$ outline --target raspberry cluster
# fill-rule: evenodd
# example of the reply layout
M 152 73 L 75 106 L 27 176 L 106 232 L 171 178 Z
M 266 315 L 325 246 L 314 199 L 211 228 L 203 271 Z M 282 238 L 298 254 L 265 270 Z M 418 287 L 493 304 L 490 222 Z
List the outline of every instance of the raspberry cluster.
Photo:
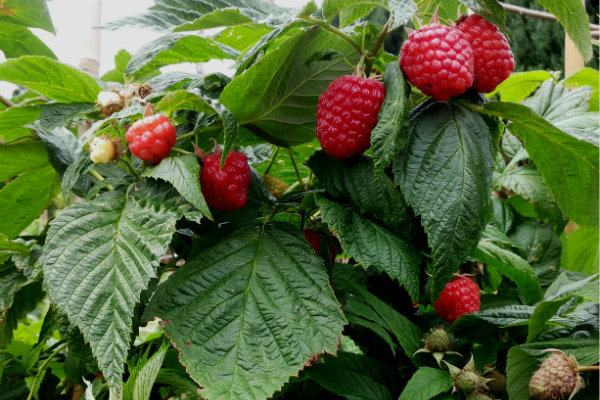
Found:
M 498 84 L 505 80 L 515 68 L 514 58 L 506 38 L 496 27 L 479 15 L 474 14 L 468 17 L 461 17 L 457 22 L 457 27 L 444 26 L 434 22 L 412 33 L 402 45 L 399 63 L 404 73 L 410 82 L 425 94 L 442 101 L 463 93 L 471 87 L 481 92 L 492 92 Z

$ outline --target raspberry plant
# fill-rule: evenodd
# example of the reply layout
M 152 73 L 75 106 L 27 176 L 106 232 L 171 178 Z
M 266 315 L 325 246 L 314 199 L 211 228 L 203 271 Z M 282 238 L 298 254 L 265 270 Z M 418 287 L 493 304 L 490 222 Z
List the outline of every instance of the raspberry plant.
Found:
M 103 30 L 139 24 L 165 33 L 133 54 L 118 52 L 114 68 L 98 80 L 62 63 L 26 27 L 54 30 L 44 0 L 0 2 L 0 31 L 18 34 L 23 46 L 0 40 L 6 61 L 0 65 L 0 79 L 21 86 L 0 109 L 0 399 L 267 399 L 347 398 L 352 399 L 529 399 L 531 379 L 551 348 L 561 350 L 578 363 L 577 378 L 587 385 L 574 398 L 598 398 L 598 377 L 589 371 L 598 363 L 598 72 L 587 68 L 567 77 L 541 70 L 511 75 L 504 41 L 504 11 L 496 1 L 324 0 L 320 8 L 312 1 L 298 11 L 255 0 L 219 1 L 158 1 L 149 11 L 104 25 Z M 405 28 L 429 32 L 430 25 L 454 38 L 473 19 L 493 38 L 492 48 L 501 52 L 503 73 L 493 72 L 491 86 L 478 87 L 465 78 L 458 91 L 437 94 L 416 82 L 411 69 L 453 66 L 449 43 L 472 55 L 473 80 L 477 82 L 486 43 L 426 39 L 427 51 L 403 62 L 412 38 L 402 42 Z M 585 57 L 591 57 L 591 40 L 579 22 L 587 18 L 579 0 L 540 2 L 560 20 Z M 443 320 L 433 304 L 462 302 L 460 289 L 445 300 L 440 294 L 457 273 L 466 276 L 477 305 Z M 336 90 L 323 113 L 333 155 L 317 137 L 319 97 L 327 99 L 330 85 L 341 80 L 372 83 L 377 89 L 357 96 L 353 85 Z M 197 74 L 161 71 L 161 67 L 182 62 L 203 62 L 215 59 L 232 60 L 232 73 Z M 433 332 L 446 332 L 453 348 L 421 349 Z M 457 368 L 468 360 L 471 373 L 459 393 L 452 393 Z M 533 394 L 555 391 L 535 377 Z M 353 125 L 360 126 L 360 144 L 347 142 Z M 205 155 L 215 140 L 222 148 L 221 154 Z M 150 124 L 143 118 L 149 109 L 155 114 Z M 469 6 L 479 17 L 463 17 Z

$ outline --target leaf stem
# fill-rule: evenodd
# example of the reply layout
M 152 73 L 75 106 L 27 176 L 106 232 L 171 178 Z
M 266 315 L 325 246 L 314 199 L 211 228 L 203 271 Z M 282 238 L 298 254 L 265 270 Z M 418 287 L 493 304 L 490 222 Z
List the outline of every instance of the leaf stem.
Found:
M 136 170 L 133 166 L 131 162 L 131 160 L 128 154 L 125 154 L 122 158 L 123 164 L 124 164 L 126 168 L 124 168 L 126 171 L 132 175 L 137 179 L 139 179 L 139 175 Z
M 301 19 L 319 26 L 328 31 L 338 36 L 346 41 L 350 44 L 361 54 L 365 53 L 364 52 L 360 45 L 352 38 L 344 33 L 340 30 L 332 26 L 328 23 L 324 21 L 314 17 L 310 16 L 302 16 Z
M 67 347 L 68 343 L 66 342 L 60 346 L 55 349 L 39 368 L 34 381 L 31 389 L 27 398 L 27 400 L 32 400 L 33 396 L 35 390 L 42 373 L 45 369 L 49 362 L 61 351 L 65 348 Z
M 172 147 L 171 150 L 182 154 L 194 154 L 193 152 L 187 151 L 183 149 L 176 147 Z
M 276 157 L 279 151 L 280 147 L 277 146 L 275 151 L 272 156 L 270 161 L 263 175 L 264 175 L 268 174 L 271 168 L 274 164 Z
M 222 129 L 222 123 L 220 124 L 212 125 L 201 128 L 184 134 L 176 138 L 176 142 L 192 137 L 196 136 L 196 135 L 201 133 L 214 131 Z
M 305 184 L 301 176 L 298 168 L 292 153 L 291 148 L 287 147 L 287 151 L 295 171 L 297 179 L 299 183 L 299 184 L 302 188 L 306 189 Z
M 88 172 L 88 174 L 92 176 L 100 181 L 106 180 L 105 179 L 103 176 L 93 169 L 90 169 Z
M 579 367 L 575 370 L 578 372 L 587 371 L 600 371 L 600 366 L 584 366 L 583 367 Z
M 371 72 L 373 64 L 375 58 L 377 53 L 383 44 L 384 41 L 388 34 L 391 23 L 391 16 L 387 21 L 383 28 L 381 33 L 372 49 L 367 53 L 365 60 L 365 74 L 368 79 Z
M 11 101 L 0 95 L 0 103 L 4 104 L 7 107 L 14 107 L 15 105 L 15 104 L 11 102 Z

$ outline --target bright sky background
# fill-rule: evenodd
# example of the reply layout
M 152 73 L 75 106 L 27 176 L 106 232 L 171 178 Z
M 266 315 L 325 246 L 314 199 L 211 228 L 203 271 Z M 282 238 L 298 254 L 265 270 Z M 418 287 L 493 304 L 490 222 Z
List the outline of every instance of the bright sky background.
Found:
M 81 58 L 85 56 L 83 51 L 85 40 L 93 24 L 91 12 L 94 8 L 95 0 L 49 0 L 48 5 L 53 23 L 56 31 L 56 35 L 39 29 L 30 29 L 52 49 L 59 60 L 77 68 Z M 145 29 L 120 29 L 116 31 L 101 30 L 100 75 L 114 68 L 114 56 L 120 49 L 124 49 L 133 54 L 144 44 L 158 37 L 159 33 Z M 102 24 L 144 11 L 155 3 L 151 0 L 102 0 Z M 284 7 L 295 8 L 300 8 L 309 0 L 275 0 L 274 3 Z M 6 96 L 10 95 L 15 86 L 4 82 L 0 82 L 0 94 Z M 224 65 L 220 63 L 212 63 L 203 67 L 204 72 L 210 72 L 223 69 Z M 191 71 L 193 67 L 182 65 L 175 68 Z M 0 62 L 5 60 L 0 50 Z

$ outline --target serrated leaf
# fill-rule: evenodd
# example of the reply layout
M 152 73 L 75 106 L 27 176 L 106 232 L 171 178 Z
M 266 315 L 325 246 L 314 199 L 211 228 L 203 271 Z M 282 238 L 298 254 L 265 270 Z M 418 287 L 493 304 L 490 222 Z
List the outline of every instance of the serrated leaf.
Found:
M 50 131 L 44 129 L 37 125 L 35 129 L 38 136 L 46 146 L 48 157 L 50 163 L 58 173 L 62 177 L 67 168 L 73 163 L 80 158 L 82 154 L 82 150 L 76 136 L 70 131 L 64 127 L 56 128 Z
M 419 294 L 419 255 L 411 244 L 383 225 L 362 215 L 350 207 L 322 196 L 317 196 L 317 205 L 320 207 L 323 219 L 328 225 L 339 237 L 346 253 L 357 261 L 365 268 L 372 267 L 379 272 L 384 272 L 397 281 L 403 286 L 413 300 L 417 301 Z
M 337 346 L 337 339 L 345 322 L 339 306 L 329 285 L 322 262 L 314 253 L 299 230 L 286 223 L 268 223 L 261 228 L 260 224 L 243 228 L 205 249 L 195 259 L 189 260 L 158 288 L 145 313 L 146 317 L 158 316 L 165 321 L 164 330 L 180 351 L 180 359 L 190 375 L 203 387 L 202 395 L 209 399 L 252 399 L 268 397 L 298 371 L 310 357 L 325 351 L 333 353 Z
M 505 235 L 510 231 L 513 226 L 514 220 L 515 218 L 513 210 L 505 199 L 500 198 L 495 196 L 491 196 L 490 201 L 490 218 Z
M 49 98 L 64 103 L 75 103 L 80 102 L 95 103 L 97 95 L 102 89 L 92 77 L 74 68 L 43 56 L 23 56 L 17 59 L 8 60 L 0 65 L 0 75 L 3 80 L 19 85 L 40 93 Z
M 499 4 L 497 0 L 458 0 L 463 4 L 470 9 L 481 15 L 489 21 L 498 27 L 501 31 L 506 31 L 506 28 L 504 24 L 506 16 L 503 7 Z
M 588 274 L 599 273 L 599 246 L 600 238 L 598 232 L 591 229 L 586 229 L 580 228 L 569 234 L 561 237 L 562 246 L 561 259 L 561 267 L 571 271 L 579 271 Z
M 0 16 L 0 49 L 4 54 L 6 58 L 17 58 L 23 55 L 34 55 L 45 56 L 53 59 L 57 58 L 51 50 L 35 35 L 28 29 L 22 26 L 10 23 L 2 22 Z
M 326 0 L 325 0 L 322 7 L 324 16 L 330 21 L 340 12 L 340 18 L 341 26 L 346 26 L 363 17 L 369 13 L 373 8 L 378 7 L 390 12 L 392 22 L 391 29 L 395 29 L 410 22 L 414 14 L 418 10 L 413 0 Z
M 488 267 L 493 268 L 497 272 L 508 277 L 512 281 L 516 284 L 520 292 L 526 300 L 529 305 L 534 303 L 542 298 L 542 291 L 534 270 L 523 258 L 509 250 L 504 249 L 493 242 L 486 239 L 482 239 L 472 253 L 475 258 L 487 264 Z
M 433 299 L 437 296 L 478 242 L 487 220 L 488 199 L 491 187 L 493 160 L 493 137 L 495 133 L 484 119 L 462 106 L 449 103 L 429 102 L 412 112 L 407 148 L 396 158 L 394 165 L 395 178 L 406 201 L 421 218 L 421 222 L 426 231 L 434 260 L 431 272 Z
M 40 116 L 40 111 L 35 107 L 11 107 L 0 112 L 0 140 L 7 142 L 11 141 L 23 136 L 30 134 L 30 131 L 23 127 L 26 125 L 36 120 Z
M 46 289 L 51 300 L 73 325 L 78 327 L 91 347 L 100 368 L 114 391 L 120 386 L 131 335 L 133 311 L 141 293 L 147 286 L 151 278 L 155 277 L 159 259 L 165 252 L 175 230 L 175 223 L 188 208 L 171 188 L 162 183 L 143 181 L 125 195 L 113 192 L 92 201 L 77 203 L 65 208 L 51 223 L 44 248 L 44 279 Z
M 550 348 L 557 348 L 575 356 L 578 361 L 579 365 L 585 366 L 598 364 L 599 360 L 599 354 L 598 335 L 589 337 L 570 337 L 524 344 L 518 347 L 527 354 L 540 360 L 547 357 L 548 353 L 541 351 Z
M 156 179 L 161 179 L 172 184 L 178 192 L 207 218 L 212 219 L 210 210 L 202 194 L 199 180 L 200 168 L 197 158 L 193 155 L 184 155 L 182 156 L 165 158 L 157 165 L 149 168 L 145 170 L 142 176 L 149 177 Z
M 173 32 L 202 30 L 206 29 L 227 26 L 231 26 L 252 23 L 253 21 L 251 18 L 241 13 L 240 8 L 223 8 L 221 9 L 216 9 L 210 13 L 206 14 L 190 23 L 183 24 L 173 29 Z
M 190 110 L 200 112 L 213 114 L 215 112 L 207 102 L 201 97 L 186 90 L 176 90 L 167 93 L 156 105 L 157 109 L 170 115 L 177 110 Z
M 46 0 L 5 0 L 0 5 L 0 21 L 5 22 L 22 25 L 27 27 L 40 28 L 52 33 L 55 33 L 53 25 L 51 20 L 49 11 L 47 7 Z
M 295 32 L 290 36 L 279 42 L 275 49 L 269 50 L 244 73 L 235 77 L 225 88 L 219 100 L 234 116 L 240 126 L 244 125 L 258 136 L 275 144 L 287 147 L 309 141 L 314 138 L 316 109 L 318 98 L 331 82 L 341 75 L 351 73 L 352 69 L 346 62 L 355 63 L 358 59 L 358 54 L 352 46 L 338 36 L 318 28 Z M 346 56 L 328 60 L 315 61 L 307 65 L 306 61 L 314 54 L 324 50 L 332 50 Z M 240 98 L 254 98 L 262 101 L 239 101 Z
M 579 140 L 563 132 L 536 114 L 528 107 L 512 103 L 490 102 L 482 108 L 471 106 L 484 113 L 501 117 L 513 121 L 509 126 L 509 130 L 523 141 L 524 145 L 564 214 L 577 223 L 581 225 L 594 227 L 598 225 L 598 201 L 599 197 L 598 186 L 599 177 L 598 160 L 599 154 L 598 147 L 588 142 Z
M 590 111 L 599 111 L 599 90 L 600 92 L 599 83 L 600 79 L 597 70 L 590 68 L 584 68 L 565 78 L 561 83 L 566 86 L 572 88 L 572 87 L 589 86 L 593 89 L 593 94 L 589 101 L 590 105 Z
M 198 75 L 189 73 L 176 71 L 169 72 L 163 73 L 151 79 L 147 84 L 156 92 L 166 91 L 170 89 L 176 90 L 180 88 L 190 81 L 198 80 Z
M 384 174 L 375 176 L 372 160 L 366 157 L 359 158 L 348 161 L 334 159 L 323 151 L 316 151 L 308 161 L 308 166 L 319 180 L 319 184 L 333 197 L 350 202 L 360 213 L 380 221 L 398 233 L 406 233 L 410 227 L 410 212 L 407 207 L 400 192 L 395 188 L 393 182 Z
M 578 48 L 585 61 L 589 61 L 593 55 L 591 42 L 590 29 L 588 23 L 588 16 L 582 2 L 578 0 L 537 0 L 545 9 L 556 16 L 568 35 Z
M 75 119 L 80 115 L 90 113 L 95 111 L 95 104 L 91 103 L 73 103 L 69 104 L 55 103 L 40 104 L 38 107 L 41 111 L 39 117 L 40 125 L 47 130 L 51 130 L 60 127 L 67 127 Z
M 27 281 L 21 281 L 19 287 L 11 294 L 12 302 L 0 310 L 0 348 L 5 348 L 11 341 L 13 337 L 13 332 L 17 327 L 18 323 L 27 313 L 31 312 L 44 297 L 44 293 L 39 282 L 34 282 L 27 284 Z
M 308 377 L 329 391 L 350 400 L 392 400 L 391 395 L 387 387 L 375 379 L 373 371 L 377 365 L 376 360 L 363 356 L 353 355 L 341 352 L 336 357 L 330 356 L 325 356 L 323 361 L 307 369 L 306 373 Z
M 420 367 L 413 375 L 407 383 L 398 400 L 429 400 L 442 393 L 449 391 L 452 387 L 452 380 L 448 371 L 435 368 L 425 367 Z
M 150 400 L 151 391 L 157 376 L 160 370 L 168 348 L 165 347 L 153 355 L 142 368 L 135 381 L 132 400 Z
M 584 86 L 570 90 L 566 87 L 555 82 L 554 79 L 548 79 L 542 83 L 533 96 L 527 98 L 522 103 L 550 122 L 554 124 L 562 120 L 581 115 L 587 111 L 589 107 L 588 101 L 591 97 L 593 92 L 592 88 L 588 86 Z
M 384 76 L 384 82 L 386 89 L 386 95 L 380 112 L 378 118 L 378 123 L 371 133 L 371 146 L 373 151 L 374 167 L 376 171 L 380 172 L 387 168 L 398 153 L 404 149 L 408 134 L 410 105 L 407 98 L 404 78 L 397 61 L 393 61 L 386 65 Z
M 52 167 L 47 164 L 39 168 L 35 168 L 21 174 L 15 179 L 11 181 L 0 190 L 0 232 L 11 238 L 18 236 L 31 222 L 38 218 L 51 201 L 59 187 L 59 182 L 57 174 Z M 15 204 L 20 205 L 15 208 Z
M 127 66 L 126 74 L 130 76 L 141 76 L 146 72 L 166 65 L 187 62 L 204 62 L 214 59 L 229 59 L 238 57 L 238 52 L 216 42 L 212 39 L 186 33 L 170 33 L 148 43 L 141 48 L 137 53 L 133 55 Z
M 500 100 L 504 102 L 510 102 L 519 103 L 526 98 L 545 81 L 554 77 L 547 71 L 526 71 L 528 72 L 513 73 L 504 81 L 498 85 L 494 92 L 489 94 L 490 97 L 496 94 L 500 94 Z
M 239 25 L 227 28 L 218 36 L 214 39 L 218 42 L 235 49 L 243 53 L 248 50 L 274 29 L 264 24 L 247 24 L 245 25 Z
M 534 310 L 529 321 L 528 327 L 527 342 L 532 342 L 539 334 L 543 332 L 546 322 L 555 315 L 562 306 L 570 300 L 570 297 L 564 297 L 554 300 L 544 301 L 537 305 Z
M 82 178 L 93 168 L 94 164 L 87 155 L 80 158 L 69 166 L 65 171 L 62 178 L 61 185 L 61 190 L 64 198 L 67 199 L 70 192 L 76 184 L 78 180 Z

